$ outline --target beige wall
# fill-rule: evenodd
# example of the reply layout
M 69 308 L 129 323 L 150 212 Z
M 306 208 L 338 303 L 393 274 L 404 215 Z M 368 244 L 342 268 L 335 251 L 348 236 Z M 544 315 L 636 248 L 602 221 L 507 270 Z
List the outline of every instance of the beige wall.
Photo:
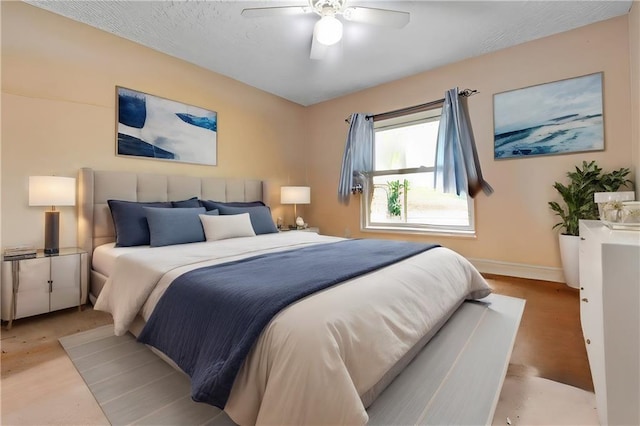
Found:
M 274 215 L 293 214 L 279 206 L 279 187 L 283 184 L 306 184 L 303 153 L 293 148 L 304 136 L 304 107 L 123 39 L 20 2 L 2 2 L 2 195 L 2 241 L 5 246 L 24 244 L 43 246 L 43 208 L 28 206 L 28 176 L 47 174 L 75 176 L 80 167 L 178 174 L 261 178 L 269 181 L 269 202 L 274 208 Z M 122 86 L 217 111 L 219 120 L 218 143 L 218 167 L 213 167 L 115 156 L 115 85 Z M 74 246 L 76 238 L 74 208 L 61 208 L 61 246 Z
M 312 204 L 303 211 L 306 220 L 326 234 L 359 236 L 394 237 L 387 234 L 362 234 L 359 230 L 359 204 L 356 197 L 348 208 L 337 204 L 336 191 L 347 126 L 343 119 L 354 111 L 381 112 L 441 98 L 445 90 L 455 86 L 475 88 L 481 93 L 469 99 L 470 113 L 485 177 L 497 192 L 491 197 L 480 195 L 476 202 L 477 239 L 420 237 L 412 236 L 405 238 L 440 242 L 470 258 L 554 268 L 560 265 L 555 232 L 550 229 L 556 221 L 546 202 L 558 198 L 551 185 L 581 160 L 594 160 L 607 169 L 638 165 L 638 39 L 638 3 L 633 4 L 632 14 L 450 65 L 307 108 L 298 105 L 112 35 L 19 2 L 2 2 L 2 128 L 1 165 L 2 245 L 42 244 L 43 209 L 27 206 L 27 176 L 39 174 L 73 175 L 82 167 L 196 175 L 247 176 L 269 180 L 269 201 L 276 216 L 292 217 L 290 209 L 279 205 L 279 186 L 286 183 L 312 185 Z M 604 71 L 605 152 L 493 161 L 492 97 L 495 93 L 600 71 Z M 219 112 L 218 167 L 212 167 L 115 157 L 115 85 L 127 87 Z M 62 245 L 75 245 L 75 214 L 73 208 L 62 208 Z M 635 81 L 634 95 L 630 95 L 629 81 Z
M 628 17 L 623 16 L 613 19 L 460 62 L 310 107 L 308 158 L 314 158 L 308 167 L 309 180 L 313 189 L 312 212 L 308 219 L 327 233 L 338 235 L 393 237 L 389 234 L 364 234 L 359 231 L 359 200 L 355 196 L 348 208 L 338 204 L 336 194 L 341 161 L 347 127 L 343 119 L 353 112 L 382 112 L 442 98 L 446 89 L 457 86 L 476 89 L 481 93 L 469 99 L 470 116 L 485 177 L 496 191 L 490 198 L 480 194 L 476 199 L 477 239 L 411 236 L 402 238 L 439 242 L 471 258 L 555 268 L 560 266 L 556 232 L 550 229 L 556 221 L 546 202 L 559 199 L 551 185 L 557 180 L 563 181 L 567 171 L 584 160 L 595 160 L 606 169 L 631 166 L 629 71 L 629 37 L 627 29 Z M 493 131 L 492 98 L 495 93 L 592 73 L 604 71 L 605 152 L 598 152 L 495 161 L 493 157 Z M 425 56 L 430 50 L 425 46 Z
M 636 177 L 635 181 L 636 185 L 636 200 L 640 200 L 640 1 L 637 0 L 633 2 L 629 17 L 629 41 L 630 63 L 631 101 L 632 150 L 633 149 L 632 157 L 635 168 Z

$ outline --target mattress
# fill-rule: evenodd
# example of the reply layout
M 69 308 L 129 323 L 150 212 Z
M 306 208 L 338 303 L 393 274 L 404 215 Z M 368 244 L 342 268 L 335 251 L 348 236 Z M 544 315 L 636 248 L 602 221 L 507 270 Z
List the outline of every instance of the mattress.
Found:
M 121 247 L 115 247 L 115 242 L 99 245 L 93 252 L 92 261 L 92 269 L 98 272 L 106 277 L 110 276 L 113 271 L 116 260 L 120 255 L 137 252 L 150 248 L 147 246 Z

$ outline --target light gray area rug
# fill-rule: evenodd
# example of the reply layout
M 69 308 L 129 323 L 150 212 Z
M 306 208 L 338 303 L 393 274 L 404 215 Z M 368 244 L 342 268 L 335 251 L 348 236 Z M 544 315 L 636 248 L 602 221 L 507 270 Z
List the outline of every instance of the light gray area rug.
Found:
M 465 302 L 428 344 L 368 409 L 371 424 L 487 424 L 491 422 L 506 372 L 511 352 L 524 308 L 524 300 L 500 295 L 493 295 L 481 302 Z M 189 378 L 169 365 L 129 334 L 119 337 L 113 335 L 112 326 L 107 326 L 59 339 L 62 345 L 112 425 L 138 424 L 161 425 L 234 425 L 223 411 L 206 404 L 191 401 Z

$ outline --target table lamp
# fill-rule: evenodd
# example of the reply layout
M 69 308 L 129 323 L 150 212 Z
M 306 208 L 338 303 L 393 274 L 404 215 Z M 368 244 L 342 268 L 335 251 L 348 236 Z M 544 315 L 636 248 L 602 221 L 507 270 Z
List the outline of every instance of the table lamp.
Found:
M 56 206 L 75 206 L 76 191 L 75 178 L 52 176 L 29 176 L 29 206 L 51 206 L 51 211 L 45 211 L 45 237 L 44 250 L 45 254 L 55 254 L 59 253 L 59 211 L 54 210 Z
M 282 186 L 281 189 L 281 204 L 294 204 L 294 215 L 296 224 L 300 228 L 304 226 L 304 220 L 300 217 L 297 216 L 297 204 L 310 204 L 310 187 L 304 186 Z

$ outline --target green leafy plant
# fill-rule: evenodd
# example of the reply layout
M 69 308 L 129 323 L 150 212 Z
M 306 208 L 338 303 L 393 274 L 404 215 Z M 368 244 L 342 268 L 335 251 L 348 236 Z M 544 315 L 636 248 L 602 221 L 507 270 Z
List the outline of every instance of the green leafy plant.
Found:
M 564 229 L 563 234 L 579 236 L 579 220 L 598 219 L 598 210 L 593 198 L 594 192 L 614 192 L 625 186 L 632 188 L 632 181 L 627 178 L 630 173 L 629 168 L 622 168 L 609 173 L 602 173 L 602 169 L 593 161 L 589 162 L 583 161 L 582 168 L 576 166 L 574 171 L 568 172 L 567 176 L 570 181 L 567 186 L 556 181 L 553 186 L 560 194 L 564 202 L 564 207 L 554 201 L 548 203 L 551 208 L 562 220 L 554 225 L 553 229 L 559 227 Z
M 626 186 L 633 189 L 633 182 L 627 178 L 631 171 L 627 168 L 622 168 L 603 175 L 600 184 L 600 188 L 598 192 L 615 192 L 619 190 L 619 188 Z
M 387 182 L 388 189 L 387 206 L 388 211 L 391 216 L 401 216 L 400 191 L 401 185 L 399 180 Z
M 404 193 L 404 210 L 406 214 L 407 202 L 407 195 L 409 188 L 409 183 L 407 179 L 404 179 L 402 185 L 399 180 L 389 181 L 387 183 L 388 192 L 387 193 L 387 208 L 390 216 L 401 216 L 403 207 L 400 201 L 400 196 Z

